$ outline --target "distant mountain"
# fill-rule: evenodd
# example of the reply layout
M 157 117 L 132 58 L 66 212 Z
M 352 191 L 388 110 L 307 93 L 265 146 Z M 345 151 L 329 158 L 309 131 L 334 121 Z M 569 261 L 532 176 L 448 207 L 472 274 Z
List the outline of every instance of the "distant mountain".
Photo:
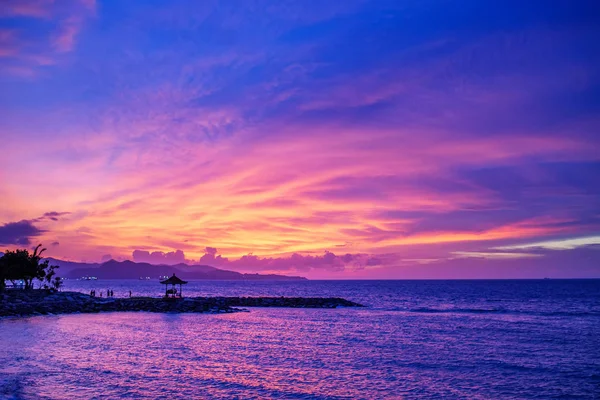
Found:
M 99 267 L 100 263 L 96 264 L 81 263 L 61 260 L 50 257 L 47 258 L 44 258 L 44 260 L 49 260 L 51 265 L 55 265 L 61 267 L 61 271 L 69 270 L 72 269 L 77 268 L 81 268 L 82 266 L 86 266 L 93 267 L 91 266 Z M 0 252 L 0 257 L 1 257 L 5 254 L 4 252 Z
M 60 267 L 60 271 L 63 272 L 68 271 L 79 268 L 97 268 L 101 266 L 101 263 L 83 263 L 79 262 L 67 261 L 53 258 L 49 257 L 44 260 L 49 260 L 51 265 L 55 265 Z
M 90 263 L 78 263 L 53 259 L 49 259 L 52 265 L 60 265 L 59 275 L 70 278 L 80 278 L 84 276 L 94 276 L 100 279 L 138 279 L 141 277 L 149 277 L 152 279 L 156 279 L 161 276 L 170 276 L 174 273 L 179 277 L 183 279 L 196 280 L 306 280 L 306 278 L 297 276 L 290 276 L 271 274 L 250 274 L 220 269 L 206 265 L 188 265 L 183 263 L 175 265 L 156 265 L 145 263 L 138 263 L 130 261 L 122 261 L 110 260 L 102 264 Z

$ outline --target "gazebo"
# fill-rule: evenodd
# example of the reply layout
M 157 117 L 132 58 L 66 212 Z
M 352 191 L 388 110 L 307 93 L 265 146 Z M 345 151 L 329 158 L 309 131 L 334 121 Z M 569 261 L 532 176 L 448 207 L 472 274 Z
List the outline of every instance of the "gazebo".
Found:
M 165 284 L 166 286 L 165 298 L 169 298 L 169 293 L 173 299 L 177 297 L 182 298 L 182 285 L 188 283 L 187 281 L 183 281 L 174 274 L 167 279 L 159 282 L 162 284 Z M 175 287 L 177 284 L 181 287 L 178 293 Z M 171 289 L 169 289 L 169 285 L 172 285 Z

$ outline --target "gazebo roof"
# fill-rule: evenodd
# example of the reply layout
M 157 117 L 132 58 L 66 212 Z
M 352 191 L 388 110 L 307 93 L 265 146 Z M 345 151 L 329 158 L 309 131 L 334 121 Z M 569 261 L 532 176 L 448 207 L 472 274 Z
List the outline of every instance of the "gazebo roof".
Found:
M 177 277 L 176 277 L 174 273 L 172 276 L 165 280 L 159 282 L 162 284 L 186 284 L 189 282 L 185 281 L 184 281 Z

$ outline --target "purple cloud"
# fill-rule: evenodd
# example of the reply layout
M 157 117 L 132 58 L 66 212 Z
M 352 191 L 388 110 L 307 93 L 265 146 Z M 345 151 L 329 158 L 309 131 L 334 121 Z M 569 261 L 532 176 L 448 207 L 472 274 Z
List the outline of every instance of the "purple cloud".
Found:
M 62 212 L 50 211 L 52 212 L 47 212 L 45 213 L 40 217 L 35 220 L 37 221 L 41 221 L 45 219 L 48 219 L 53 221 L 57 221 L 61 216 L 72 214 L 69 212 Z
M 142 262 L 159 265 L 162 264 L 172 265 L 186 262 L 185 255 L 182 250 L 178 250 L 171 252 L 167 252 L 167 253 L 160 251 L 151 252 L 142 250 L 134 250 L 132 254 L 134 262 Z
M 205 247 L 205 254 L 199 259 L 199 263 L 214 266 L 220 266 L 225 264 L 230 261 L 226 258 L 222 257 L 221 255 L 217 255 L 217 249 L 213 247 Z
M 17 222 L 11 222 L 0 226 L 0 243 L 8 245 L 29 245 L 31 242 L 31 238 L 38 236 L 44 232 L 44 230 L 40 229 L 33 225 L 32 221 L 24 220 Z
M 381 259 L 364 254 L 353 254 L 347 253 L 343 255 L 337 255 L 327 250 L 323 255 L 304 255 L 296 253 L 289 256 L 275 257 L 260 257 L 253 254 L 244 255 L 238 259 L 232 260 L 216 255 L 218 249 L 210 247 L 206 248 L 207 253 L 200 258 L 200 263 L 223 268 L 244 271 L 289 271 L 308 272 L 314 270 L 334 272 L 342 272 L 349 267 L 353 269 L 362 269 L 366 266 L 376 266 L 382 263 Z

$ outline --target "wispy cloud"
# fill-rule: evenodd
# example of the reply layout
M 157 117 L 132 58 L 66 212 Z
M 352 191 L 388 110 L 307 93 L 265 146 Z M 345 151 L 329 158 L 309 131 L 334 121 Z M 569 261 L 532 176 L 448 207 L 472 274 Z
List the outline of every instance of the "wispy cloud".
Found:
M 510 252 L 486 252 L 464 251 L 457 251 L 452 253 L 455 257 L 460 258 L 471 258 L 494 259 L 515 259 L 535 257 L 542 257 L 541 254 L 530 253 Z
M 587 237 L 581 237 L 552 240 L 542 241 L 530 243 L 509 245 L 505 246 L 500 246 L 493 248 L 499 250 L 516 250 L 537 249 L 560 250 L 569 250 L 587 246 L 600 245 L 600 236 L 589 236 Z
M 43 19 L 51 17 L 51 11 L 54 1 L 52 0 L 28 0 L 24 1 L 18 0 L 4 0 L 0 9 L 0 17 L 22 17 L 39 18 Z
M 96 7 L 95 1 L 85 0 L 71 0 L 63 2 L 45 1 L 17 1 L 7 0 L 1 8 L 0 15 L 0 66 L 7 73 L 20 76 L 31 77 L 36 75 L 40 66 L 49 66 L 57 63 L 61 54 L 71 52 L 74 48 L 79 34 L 88 20 L 95 15 Z M 21 29 L 1 29 L 2 24 L 8 23 L 12 26 L 21 26 L 14 22 L 26 18 Z
M 82 22 L 81 18 L 71 17 L 63 22 L 60 27 L 54 40 L 54 47 L 60 52 L 69 52 L 74 48 L 76 37 L 81 29 Z

